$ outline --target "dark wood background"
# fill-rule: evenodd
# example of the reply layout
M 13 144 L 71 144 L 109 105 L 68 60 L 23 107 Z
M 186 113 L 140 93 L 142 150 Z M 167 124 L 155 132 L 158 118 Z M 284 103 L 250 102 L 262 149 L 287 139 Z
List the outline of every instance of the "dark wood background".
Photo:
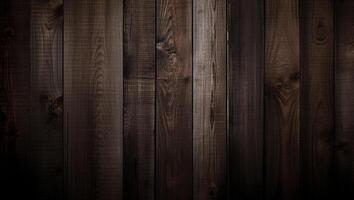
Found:
M 238 199 L 242 200 L 265 199 L 289 200 L 306 199 L 354 199 L 354 0 L 349 0 L 0 0 L 0 199 L 75 200 L 141 200 Z

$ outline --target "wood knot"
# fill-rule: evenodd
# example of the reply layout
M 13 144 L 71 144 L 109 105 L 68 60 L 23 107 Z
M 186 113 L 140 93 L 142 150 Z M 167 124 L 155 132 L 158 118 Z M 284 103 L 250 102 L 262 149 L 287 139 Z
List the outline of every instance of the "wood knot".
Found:
M 211 183 L 208 190 L 208 199 L 211 200 L 217 199 L 217 188 L 215 184 L 213 183 Z
M 351 42 L 348 46 L 346 52 L 347 55 L 349 56 L 353 56 L 354 54 L 354 42 Z
M 325 44 L 328 40 L 328 29 L 325 23 L 323 18 L 320 18 L 317 23 L 315 23 L 313 32 L 314 36 L 313 34 L 314 42 L 317 44 L 321 44 L 319 45 Z
M 40 103 L 42 107 L 43 109 L 44 107 L 46 114 L 47 112 L 47 124 L 51 124 L 59 119 L 63 112 L 63 98 L 64 97 L 60 96 L 56 98 L 53 98 L 46 94 L 42 94 L 40 97 Z
M 9 40 L 15 37 L 15 30 L 11 27 L 5 27 L 3 30 L 3 37 Z
M 54 4 L 56 5 L 49 5 L 49 6 L 48 10 L 50 11 L 46 17 L 46 21 L 45 25 L 48 30 L 52 30 L 58 28 L 58 25 L 60 25 L 62 21 L 63 15 L 63 5 L 59 4 L 61 5 Z
M 160 54 L 161 53 L 162 56 L 167 57 L 168 61 L 170 65 L 175 65 L 177 62 L 177 55 L 175 47 L 167 42 L 159 42 L 155 45 Z
M 50 112 L 54 113 L 56 116 L 60 116 L 62 114 L 63 110 L 63 98 L 64 97 L 60 96 L 53 100 L 49 108 Z
M 277 88 L 281 89 L 282 88 L 288 90 L 292 89 L 293 88 L 297 88 L 293 86 L 299 81 L 300 77 L 300 73 L 296 72 L 291 74 L 288 77 L 279 79 L 276 85 L 277 87 Z
M 5 27 L 1 30 L 0 41 L 0 45 L 4 47 L 1 48 L 5 48 L 8 47 L 11 43 L 11 42 L 15 37 L 15 30 L 11 27 L 7 26 Z

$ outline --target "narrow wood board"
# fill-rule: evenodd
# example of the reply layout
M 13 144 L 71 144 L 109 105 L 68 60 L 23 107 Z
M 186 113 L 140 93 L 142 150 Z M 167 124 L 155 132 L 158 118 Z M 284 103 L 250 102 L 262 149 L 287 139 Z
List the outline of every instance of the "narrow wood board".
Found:
M 156 128 L 157 129 L 156 142 L 156 199 L 161 200 L 167 199 L 172 200 L 184 199 L 188 200 L 193 198 L 193 133 L 192 122 L 193 122 L 192 82 L 192 0 L 157 0 L 156 43 L 157 68 L 156 111 L 157 115 Z
M 335 8 L 336 40 L 335 75 L 335 144 L 335 158 L 336 164 L 335 168 L 336 176 L 336 198 L 350 199 L 354 198 L 354 134 L 354 93 L 353 89 L 354 81 L 354 69 L 353 65 L 354 61 L 354 37 L 353 33 L 354 21 L 354 1 L 348 0 L 340 0 L 336 2 Z
M 123 187 L 123 162 L 123 125 L 123 73 L 122 52 L 123 42 L 123 8 L 122 1 L 106 0 L 77 0 L 75 1 L 65 1 L 64 6 L 64 111 L 64 123 L 66 150 L 67 174 L 67 195 L 66 199 L 73 200 L 88 200 L 93 199 L 97 200 L 122 199 Z
M 265 66 L 265 152 L 265 177 L 266 199 L 298 199 L 299 193 L 299 167 L 300 169 L 299 156 L 299 123 L 300 119 L 299 112 L 299 96 L 300 92 L 299 87 L 300 82 L 299 43 L 299 25 L 298 0 L 267 0 L 266 7 Z
M 193 11 L 193 53 L 193 119 L 193 158 L 194 162 L 193 187 L 194 199 L 226 199 L 227 173 L 226 163 L 227 147 L 226 141 L 227 137 L 226 127 L 227 123 L 226 108 L 226 83 L 227 79 L 226 72 L 226 0 L 217 1 L 213 0 L 195 0 Z
M 31 152 L 28 147 L 30 136 L 29 132 L 30 128 L 30 103 L 29 99 L 30 93 L 30 14 L 30 2 L 26 0 L 13 0 L 11 1 L 1 1 L 0 4 L 0 164 L 0 192 L 2 196 L 14 199 L 35 198 L 35 192 L 36 186 L 34 180 L 32 179 L 33 171 L 29 168 Z
M 333 89 L 334 85 L 333 76 L 334 69 L 333 64 L 334 47 L 333 4 L 332 0 L 301 0 L 300 4 L 301 22 L 300 20 L 301 40 L 301 121 L 301 175 L 302 179 L 301 184 L 301 189 L 303 198 L 310 199 L 325 199 L 330 197 L 332 189 L 333 177 L 333 153 L 334 125 L 333 116 L 334 112 Z
M 229 82 L 228 86 L 229 96 L 229 182 L 229 191 L 231 199 L 263 199 L 263 159 L 264 150 L 263 139 L 263 97 L 264 45 L 264 0 L 230 0 L 228 3 L 228 47 L 229 51 L 228 62 L 228 72 Z
M 51 199 L 56 200 L 63 199 L 63 169 L 64 165 L 63 158 L 63 95 L 62 75 L 63 67 L 63 6 L 63 0 L 57 0 L 43 1 L 39 0 L 32 0 L 31 4 L 31 85 L 30 96 L 31 116 L 30 137 L 31 167 L 34 170 L 37 194 L 36 199 Z
M 155 1 L 151 0 L 143 0 L 139 1 L 131 0 L 124 1 L 124 198 L 129 199 L 154 200 L 155 169 L 154 167 L 155 161 Z

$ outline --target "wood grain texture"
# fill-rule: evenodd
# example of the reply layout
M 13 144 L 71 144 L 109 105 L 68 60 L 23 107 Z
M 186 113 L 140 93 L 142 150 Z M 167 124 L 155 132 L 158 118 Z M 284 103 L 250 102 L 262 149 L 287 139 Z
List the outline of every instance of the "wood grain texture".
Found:
M 227 174 L 226 161 L 227 150 L 226 137 L 226 127 L 227 123 L 226 112 L 226 82 L 227 78 L 226 73 L 226 1 L 222 0 L 194 0 L 193 17 L 193 47 L 194 49 L 193 68 L 193 156 L 194 162 L 193 187 L 194 199 L 226 199 Z
M 266 2 L 266 26 L 265 79 L 265 173 L 266 195 L 267 199 L 298 199 L 299 192 L 299 120 L 299 82 L 300 77 L 299 68 L 299 25 L 298 4 L 298 0 L 270 0 Z
M 349 199 L 354 198 L 354 133 L 354 94 L 353 90 L 354 80 L 354 70 L 353 66 L 354 60 L 354 1 L 348 0 L 340 0 L 336 2 L 336 17 L 335 21 L 336 27 L 336 39 L 335 78 L 335 147 L 335 156 L 336 164 L 335 168 L 336 174 L 336 195 L 340 198 L 344 198 Z
M 154 200 L 154 186 L 155 170 L 154 166 L 155 160 L 155 2 L 152 0 L 144 0 L 140 1 L 130 0 L 124 1 L 124 199 L 135 199 Z
M 102 200 L 129 199 L 144 200 L 239 199 L 243 200 L 264 199 L 354 199 L 354 67 L 354 0 L 348 0 L 29 0 L 0 0 L 0 198 L 51 200 Z
M 31 168 L 28 167 L 31 153 L 27 147 L 30 136 L 29 132 L 30 128 L 30 105 L 29 101 L 30 91 L 30 2 L 25 0 L 0 1 L 0 164 L 0 192 L 3 197 L 11 197 L 11 199 L 18 199 L 35 197 L 34 194 L 36 187 L 34 180 L 31 176 Z
M 331 194 L 333 162 L 333 147 L 334 125 L 333 116 L 334 112 L 333 89 L 334 84 L 333 77 L 333 45 L 334 39 L 333 35 L 334 31 L 333 22 L 333 4 L 331 0 L 303 0 L 300 2 L 301 20 L 301 92 L 301 154 L 302 159 L 301 163 L 302 175 L 301 190 L 305 199 L 324 199 L 329 198 Z
M 229 77 L 229 149 L 230 195 L 231 199 L 262 199 L 263 195 L 263 95 L 264 42 L 263 21 L 264 0 L 232 0 L 228 2 L 228 25 L 229 39 L 228 43 L 229 53 L 228 59 Z
M 157 98 L 156 107 L 157 117 L 156 126 L 157 130 L 156 141 L 156 198 L 160 200 L 168 199 L 173 200 L 193 198 L 193 138 L 192 117 L 193 111 L 192 90 L 192 0 L 157 0 L 157 28 L 156 36 L 157 70 Z
M 33 169 L 36 179 L 37 190 L 36 199 L 63 199 L 63 135 L 62 123 L 63 99 L 62 94 L 63 88 L 62 81 L 63 59 L 62 55 L 63 31 L 63 0 L 57 0 L 45 1 L 37 0 L 31 1 L 31 99 L 31 112 L 30 141 L 31 163 L 30 165 Z
M 123 33 L 123 6 L 122 1 L 106 0 L 77 0 L 75 1 L 65 1 L 64 6 L 64 91 L 65 131 L 67 170 L 67 199 L 84 200 L 93 199 L 97 200 L 122 199 L 123 185 L 122 171 L 123 167 L 123 136 L 122 132 L 123 112 L 123 65 L 122 61 Z

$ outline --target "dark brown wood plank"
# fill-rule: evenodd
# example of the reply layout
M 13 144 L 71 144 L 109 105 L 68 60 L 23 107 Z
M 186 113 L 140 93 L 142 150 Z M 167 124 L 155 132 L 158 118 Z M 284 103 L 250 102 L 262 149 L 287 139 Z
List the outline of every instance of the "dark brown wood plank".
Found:
M 226 163 L 227 148 L 226 139 L 226 127 L 227 123 L 226 112 L 226 82 L 227 78 L 226 71 L 226 0 L 194 0 L 193 38 L 194 49 L 193 78 L 193 140 L 194 178 L 193 185 L 194 199 L 226 199 L 227 172 Z
M 193 147 L 192 116 L 193 112 L 192 107 L 192 24 L 192 0 L 182 0 L 178 1 L 170 0 L 157 0 L 157 31 L 156 35 L 157 65 L 157 116 L 156 127 L 157 129 L 156 142 L 156 198 L 160 200 L 168 199 L 172 200 L 185 199 L 193 199 Z
M 36 181 L 37 199 L 63 199 L 63 131 L 62 121 L 63 101 L 62 92 L 63 87 L 62 82 L 63 59 L 62 55 L 63 31 L 63 0 L 57 0 L 45 1 L 37 0 L 31 1 L 31 100 L 31 113 L 30 140 L 31 164 L 37 179 Z
M 34 189 L 36 189 L 36 184 L 35 179 L 31 176 L 32 172 L 29 163 L 31 152 L 27 147 L 30 137 L 29 131 L 30 129 L 30 100 L 29 102 L 30 91 L 30 2 L 26 0 L 4 0 L 0 2 L 0 164 L 0 192 L 3 198 L 10 197 L 12 199 L 35 198 L 34 193 Z
M 229 149 L 230 195 L 231 199 L 262 199 L 263 195 L 263 95 L 263 79 L 264 57 L 264 33 L 263 29 L 264 23 L 264 0 L 230 0 L 228 3 L 228 34 L 229 39 L 228 43 L 229 53 L 228 63 L 229 67 L 229 86 Z
M 333 39 L 333 27 L 333 7 L 332 0 L 301 0 L 300 5 L 301 19 L 300 23 L 301 37 L 301 112 L 301 157 L 302 175 L 301 188 L 304 198 L 309 199 L 327 199 L 331 194 L 333 161 L 333 143 L 334 129 L 333 116 L 334 112 L 333 95 Z
M 265 76 L 265 173 L 266 195 L 267 199 L 298 199 L 299 190 L 299 120 L 299 82 L 300 77 L 299 68 L 299 25 L 298 0 L 268 0 L 266 3 L 266 29 Z
M 64 121 L 67 161 L 67 199 L 84 200 L 93 199 L 97 200 L 122 199 L 123 183 L 122 173 L 123 141 L 122 126 L 123 118 L 123 67 L 122 58 L 123 36 L 122 1 L 108 0 L 76 0 L 74 1 L 65 1 L 64 6 L 64 111 Z
M 354 81 L 354 42 L 353 44 L 354 38 L 353 30 L 354 24 L 354 1 L 348 0 L 338 0 L 336 3 L 335 17 L 336 31 L 336 39 L 335 78 L 335 153 L 336 167 L 335 165 L 336 177 L 336 195 L 339 199 L 341 198 L 350 199 L 354 198 L 354 133 L 354 93 L 353 89 Z
M 154 200 L 154 184 L 155 170 L 154 166 L 155 158 L 155 0 L 144 0 L 140 1 L 130 0 L 124 1 L 124 199 L 139 199 Z

